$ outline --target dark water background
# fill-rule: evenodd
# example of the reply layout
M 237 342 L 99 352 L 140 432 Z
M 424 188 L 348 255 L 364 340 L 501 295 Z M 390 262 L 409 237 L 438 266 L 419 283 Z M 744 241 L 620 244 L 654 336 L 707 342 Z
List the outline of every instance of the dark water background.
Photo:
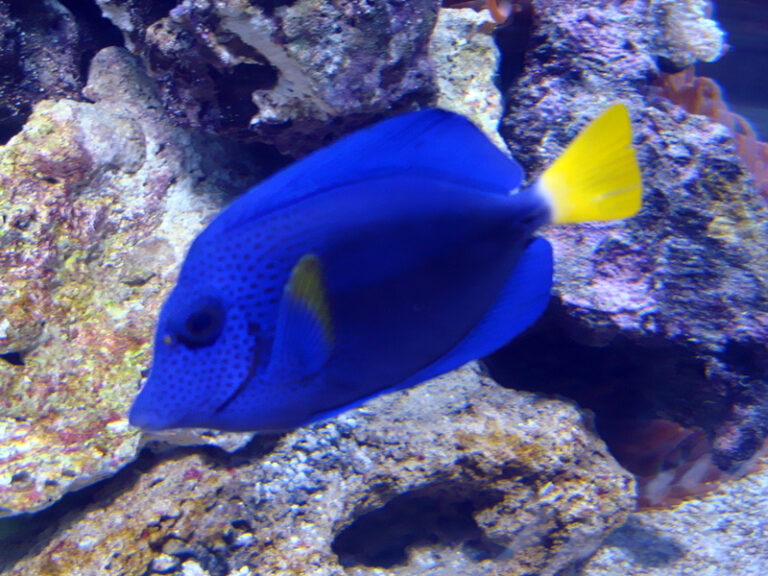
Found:
M 696 68 L 699 75 L 712 77 L 723 87 L 726 100 L 734 111 L 746 117 L 751 123 L 763 141 L 768 140 L 768 0 L 720 0 L 716 4 L 714 17 L 727 33 L 727 39 L 730 49 L 719 61 L 707 64 L 698 64 Z

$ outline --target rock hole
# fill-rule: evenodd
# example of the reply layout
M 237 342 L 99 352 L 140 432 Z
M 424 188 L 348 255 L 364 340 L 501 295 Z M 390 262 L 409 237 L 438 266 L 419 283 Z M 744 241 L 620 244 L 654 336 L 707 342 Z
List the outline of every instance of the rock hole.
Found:
M 246 531 L 250 532 L 252 529 L 249 523 L 245 520 L 241 519 L 231 521 L 231 527 L 238 531 Z
M 520 11 L 515 13 L 510 23 L 504 26 L 500 26 L 495 33 L 495 41 L 499 49 L 501 56 L 498 73 L 496 77 L 497 86 L 503 95 L 523 72 L 525 56 L 529 46 L 533 28 L 533 11 L 530 3 L 522 2 Z
M 249 4 L 259 7 L 263 10 L 266 16 L 271 18 L 276 8 L 283 6 L 289 6 L 293 4 L 297 0 L 249 0 Z
M 572 320 L 564 316 L 558 304 L 552 306 L 541 320 L 527 332 L 484 360 L 489 372 L 496 381 L 506 387 L 567 396 L 595 412 L 599 429 L 602 420 L 617 419 L 656 418 L 661 410 L 685 424 L 704 427 L 721 422 L 724 417 L 722 403 L 701 384 L 706 378 L 704 361 L 696 357 L 686 348 L 666 342 L 647 342 L 642 346 L 619 335 L 606 345 L 587 343 L 587 335 L 579 336 Z M 691 414 L 691 405 L 698 408 Z
M 14 473 L 11 478 L 11 484 L 17 484 L 26 483 L 30 481 L 31 477 L 28 471 L 19 471 L 21 472 Z
M 209 66 L 209 74 L 218 91 L 217 98 L 217 106 L 212 106 L 207 113 L 201 111 L 201 116 L 212 116 L 204 120 L 208 122 L 215 122 L 227 130 L 246 130 L 250 123 L 251 118 L 258 113 L 258 109 L 253 102 L 251 94 L 255 90 L 267 90 L 275 87 L 278 80 L 278 72 L 276 68 L 267 64 L 253 63 L 242 63 L 229 70 L 221 72 Z
M 24 359 L 22 353 L 18 352 L 9 352 L 11 353 L 0 354 L 0 359 L 11 365 L 16 366 L 24 366 L 25 364 Z
M 142 19 L 145 23 L 152 23 L 160 19 L 168 16 L 170 12 L 177 4 L 177 0 L 154 0 L 153 2 L 149 2 L 141 6 L 141 8 L 144 12 Z
M 594 413 L 596 429 L 614 456 L 627 470 L 647 479 L 673 467 L 682 469 L 702 457 L 712 455 L 712 447 L 707 437 L 726 416 L 728 407 L 710 386 L 701 386 L 706 380 L 705 362 L 683 347 L 667 342 L 645 342 L 641 345 L 618 335 L 606 345 L 591 345 L 586 343 L 587 334 L 578 335 L 577 328 L 557 305 L 551 306 L 544 318 L 526 333 L 484 360 L 492 378 L 501 385 L 511 388 L 567 396 Z M 731 355 L 740 360 L 744 354 L 741 350 Z
M 4 145 L 15 135 L 20 132 L 26 120 L 31 112 L 31 107 L 22 102 L 15 102 L 11 105 L 0 104 L 0 145 Z
M 422 547 L 455 549 L 476 561 L 497 557 L 505 548 L 488 540 L 473 518 L 474 513 L 499 503 L 503 496 L 497 491 L 479 491 L 470 487 L 458 485 L 451 485 L 443 487 L 431 487 L 396 497 L 382 508 L 362 516 L 340 533 L 333 542 L 332 549 L 337 555 L 342 566 L 366 566 L 386 569 L 407 564 L 410 550 Z
M 61 4 L 69 10 L 75 19 L 80 37 L 80 42 L 82 49 L 79 60 L 79 68 L 83 84 L 87 82 L 88 69 L 92 58 L 101 49 L 110 46 L 124 47 L 123 35 L 120 30 L 108 19 L 103 16 L 101 10 L 94 0 L 87 1 L 79 0 L 60 0 Z
M 726 345 L 720 358 L 729 369 L 745 373 L 749 373 L 754 371 L 756 366 L 764 373 L 768 372 L 768 366 L 765 361 L 764 344 L 753 342 L 746 342 L 730 341 Z

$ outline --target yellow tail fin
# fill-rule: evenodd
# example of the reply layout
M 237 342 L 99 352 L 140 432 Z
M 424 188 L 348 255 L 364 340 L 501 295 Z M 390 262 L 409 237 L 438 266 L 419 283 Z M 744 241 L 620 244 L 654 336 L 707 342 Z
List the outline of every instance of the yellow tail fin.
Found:
M 642 188 L 641 175 L 632 144 L 631 124 L 627 108 L 622 104 L 615 104 L 584 129 L 562 154 L 539 178 L 537 188 L 547 199 L 551 207 L 553 223 L 568 223 L 617 219 L 633 215 L 640 209 Z

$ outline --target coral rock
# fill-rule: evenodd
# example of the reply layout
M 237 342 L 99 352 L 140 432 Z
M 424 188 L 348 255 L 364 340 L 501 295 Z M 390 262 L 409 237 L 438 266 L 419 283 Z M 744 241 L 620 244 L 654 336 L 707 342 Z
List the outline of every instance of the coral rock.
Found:
M 658 18 L 662 35 L 657 54 L 666 58 L 679 68 L 690 66 L 697 61 L 710 62 L 717 60 L 725 53 L 726 47 L 724 33 L 712 18 L 713 4 L 711 0 L 654 0 L 651 4 L 654 15 Z
M 155 313 L 171 283 L 185 246 L 202 226 L 201 220 L 220 207 L 222 189 L 246 187 L 243 180 L 228 174 L 224 157 L 237 158 L 237 153 L 204 146 L 192 151 L 189 135 L 163 121 L 151 85 L 132 58 L 121 49 L 106 49 L 97 55 L 91 68 L 91 84 L 86 91 L 95 103 L 66 100 L 39 102 L 24 129 L 0 149 L 0 275 L 0 353 L 14 356 L 17 362 L 0 361 L 0 516 L 32 511 L 45 507 L 66 493 L 110 475 L 136 456 L 139 434 L 126 423 L 126 410 L 146 369 Z M 220 160 L 217 171 L 204 174 L 199 167 L 201 150 Z M 194 201 L 191 188 L 218 193 Z
M 653 57 L 657 47 L 646 14 L 636 12 L 634 3 L 606 4 L 599 2 L 537 2 L 537 26 L 524 74 L 508 93 L 508 100 L 515 103 L 505 115 L 503 132 L 514 154 L 535 175 L 587 122 L 614 101 L 625 101 L 632 110 L 638 153 L 644 175 L 644 206 L 640 215 L 622 222 L 553 229 L 547 233 L 553 244 L 557 263 L 555 289 L 560 301 L 554 328 L 594 346 L 607 346 L 613 342 L 634 343 L 638 357 L 647 345 L 672 353 L 674 358 L 649 367 L 644 388 L 638 391 L 657 410 L 662 410 L 684 426 L 703 428 L 714 441 L 714 461 L 722 469 L 735 469 L 754 454 L 768 433 L 768 396 L 764 368 L 768 361 L 768 279 L 764 273 L 768 268 L 768 214 L 726 128 L 703 117 L 686 114 L 681 108 L 649 96 L 648 82 L 658 74 Z
M 466 368 L 411 390 L 380 398 L 330 421 L 300 429 L 277 441 L 256 442 L 239 455 L 212 458 L 192 453 L 168 457 L 131 483 L 106 486 L 104 499 L 59 530 L 36 556 L 20 561 L 9 575 L 44 573 L 44 567 L 56 565 L 61 573 L 140 575 L 152 570 L 180 574 L 180 564 L 214 574 L 273 574 L 354 575 L 381 574 L 382 565 L 390 576 L 438 572 L 471 575 L 533 573 L 551 575 L 594 551 L 606 533 L 622 524 L 634 502 L 634 482 L 613 460 L 573 406 L 504 389 Z
M 440 10 L 430 46 L 430 54 L 435 64 L 438 97 L 435 106 L 468 116 L 502 150 L 508 151 L 498 132 L 498 124 L 502 115 L 501 95 L 494 83 L 494 77 L 499 67 L 500 56 L 492 35 L 495 27 L 487 11 L 478 12 L 466 9 Z
M 756 180 L 757 191 L 768 201 L 768 143 L 759 141 L 755 132 L 746 119 L 730 110 L 724 99 L 720 86 L 712 79 L 705 77 L 696 77 L 692 67 L 675 74 L 663 74 L 656 83 L 662 96 L 683 107 L 690 113 L 705 115 L 728 128 L 736 144 L 737 151 Z
M 429 101 L 433 92 L 432 71 L 427 54 L 429 37 L 435 21 L 439 0 L 419 0 L 408 2 L 328 2 L 317 0 L 265 4 L 235 0 L 212 2 L 208 0 L 185 0 L 166 13 L 159 9 L 148 10 L 140 0 L 120 1 L 98 0 L 105 15 L 124 31 L 129 46 L 146 61 L 149 69 L 162 86 L 163 101 L 180 122 L 212 131 L 272 143 L 291 155 L 301 155 L 378 113 L 406 107 L 415 100 Z
M 567 572 L 562 576 L 657 576 L 714 574 L 732 574 L 740 576 L 762 576 L 768 563 L 768 550 L 764 545 L 765 519 L 768 515 L 768 474 L 764 457 L 758 471 L 749 477 L 721 485 L 716 492 L 667 510 L 647 510 L 632 514 L 625 525 L 610 535 L 601 549 L 575 573 Z

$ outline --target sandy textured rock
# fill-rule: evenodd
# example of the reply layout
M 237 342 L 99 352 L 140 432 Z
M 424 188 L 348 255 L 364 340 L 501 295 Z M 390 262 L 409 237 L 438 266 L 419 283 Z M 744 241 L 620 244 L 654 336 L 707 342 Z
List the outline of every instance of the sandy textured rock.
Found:
M 300 429 L 282 438 L 257 441 L 233 457 L 184 451 L 166 456 L 139 477 L 121 478 L 102 489 L 103 497 L 86 511 L 68 516 L 39 553 L 18 563 L 8 574 L 182 574 L 203 568 L 208 574 L 312 575 L 501 574 L 534 573 L 548 575 L 593 552 L 607 532 L 621 524 L 634 503 L 633 480 L 614 463 L 581 415 L 570 404 L 505 390 L 468 367 L 409 391 L 389 395 L 327 422 Z M 389 561 L 385 570 L 374 565 Z
M 91 83 L 85 91 L 94 103 L 65 100 L 40 102 L 23 130 L 0 150 L 0 204 L 3 220 L 0 232 L 0 270 L 4 281 L 0 289 L 0 352 L 17 364 L 0 360 L 0 512 L 4 515 L 43 508 L 66 492 L 108 476 L 135 457 L 139 436 L 128 427 L 124 414 L 148 364 L 149 343 L 158 306 L 174 277 L 187 244 L 205 220 L 221 205 L 221 189 L 243 189 L 246 181 L 255 179 L 253 169 L 233 169 L 240 155 L 217 144 L 200 141 L 193 148 L 191 135 L 169 125 L 159 113 L 159 104 L 147 79 L 142 76 L 134 60 L 119 49 L 107 49 L 98 55 L 91 68 Z M 211 171 L 203 172 L 200 157 L 207 154 Z M 192 189 L 209 195 L 194 196 Z
M 183 0 L 169 10 L 147 8 L 142 0 L 119 1 L 98 0 L 103 11 L 125 34 L 129 47 L 142 57 L 162 88 L 163 102 L 180 122 L 211 131 L 272 143 L 295 157 L 362 123 L 372 115 L 407 108 L 414 102 L 428 102 L 434 89 L 427 48 L 439 0 L 418 0 L 407 2 L 370 2 L 310 0 L 261 4 L 239 0 Z
M 487 9 L 479 12 L 472 9 L 440 9 L 430 45 L 430 55 L 435 67 L 437 90 L 436 107 L 456 112 L 469 117 L 501 150 L 508 150 L 498 131 L 498 126 L 502 114 L 501 95 L 493 81 L 499 67 L 500 55 L 493 36 L 496 25 Z
M 658 53 L 680 68 L 689 66 L 698 61 L 711 62 L 720 58 L 726 52 L 725 34 L 712 17 L 714 8 L 712 0 L 653 0 L 650 4 L 658 26 L 662 33 Z
M 760 470 L 745 478 L 722 485 L 710 495 L 668 510 L 655 510 L 632 513 L 627 524 L 612 534 L 594 557 L 580 571 L 566 572 L 563 576 L 670 576 L 731 574 L 739 576 L 763 576 L 768 562 L 768 548 L 764 545 L 768 534 L 765 519 L 768 514 L 768 499 L 764 496 L 768 490 L 768 463 L 763 459 Z
M 700 116 L 693 116 L 661 99 L 650 97 L 646 85 L 658 72 L 654 58 L 656 45 L 646 13 L 635 11 L 635 4 L 604 5 L 600 2 L 541 2 L 536 3 L 538 21 L 524 74 L 507 94 L 512 106 L 505 117 L 503 132 L 516 156 L 534 175 L 555 156 L 583 125 L 614 101 L 625 101 L 632 111 L 639 159 L 644 172 L 644 206 L 640 216 L 618 223 L 557 228 L 547 232 L 556 254 L 556 291 L 562 304 L 550 329 L 567 333 L 583 343 L 613 347 L 616 352 L 643 359 L 650 345 L 657 351 L 644 369 L 644 384 L 637 388 L 636 418 L 646 409 L 651 417 L 660 411 L 687 426 L 700 426 L 715 438 L 715 460 L 723 469 L 733 469 L 753 455 L 768 432 L 768 397 L 764 369 L 768 356 L 765 344 L 768 333 L 768 213 L 726 129 Z

